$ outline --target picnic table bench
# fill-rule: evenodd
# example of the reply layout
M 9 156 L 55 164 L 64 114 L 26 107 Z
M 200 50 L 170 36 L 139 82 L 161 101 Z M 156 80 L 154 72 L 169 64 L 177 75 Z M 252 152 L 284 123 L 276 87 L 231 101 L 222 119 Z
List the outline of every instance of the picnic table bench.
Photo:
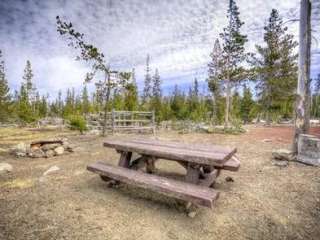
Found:
M 105 147 L 113 148 L 120 153 L 120 159 L 117 167 L 103 162 L 94 163 L 87 166 L 88 170 L 99 174 L 103 180 L 121 182 L 152 190 L 168 196 L 194 204 L 212 208 L 213 202 L 218 198 L 219 194 L 213 187 L 217 177 L 219 176 L 221 170 L 238 171 L 240 163 L 235 154 L 237 149 L 213 145 L 188 144 L 176 142 L 164 141 L 149 139 L 109 139 L 104 142 Z M 186 169 L 185 181 L 180 181 L 154 174 L 156 171 L 155 162 L 161 159 L 176 161 Z M 133 153 L 139 154 L 139 158 L 133 159 Z M 146 173 L 138 170 L 145 167 Z

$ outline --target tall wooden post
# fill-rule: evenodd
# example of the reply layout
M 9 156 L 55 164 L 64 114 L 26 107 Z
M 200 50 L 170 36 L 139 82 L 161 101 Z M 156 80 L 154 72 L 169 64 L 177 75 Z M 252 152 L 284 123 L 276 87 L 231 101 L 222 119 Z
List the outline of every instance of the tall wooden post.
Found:
M 310 56 L 311 34 L 311 25 L 310 21 L 311 9 L 311 4 L 310 0 L 301 0 L 300 5 L 300 14 L 299 37 L 299 56 L 297 92 L 296 98 L 295 115 L 295 119 L 294 123 L 295 125 L 295 129 L 292 149 L 294 153 L 297 153 L 298 145 L 298 139 L 300 134 L 308 132 L 308 126 L 309 116 L 307 108 L 309 106 L 308 101 L 308 97 L 310 85 L 309 79 L 310 77 Z
M 153 134 L 155 137 L 155 133 L 156 129 L 155 131 L 156 127 L 155 116 L 155 112 L 153 109 L 152 114 L 152 126 Z
M 111 118 L 112 128 L 112 134 L 114 134 L 115 126 L 115 113 L 113 108 L 112 110 Z

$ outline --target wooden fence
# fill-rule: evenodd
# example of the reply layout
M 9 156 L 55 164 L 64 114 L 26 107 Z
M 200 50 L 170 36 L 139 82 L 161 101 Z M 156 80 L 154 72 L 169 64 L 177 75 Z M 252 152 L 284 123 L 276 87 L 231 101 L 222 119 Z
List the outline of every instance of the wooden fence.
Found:
M 155 115 L 154 111 L 150 112 L 132 111 L 117 111 L 113 110 L 113 111 L 107 113 L 107 124 L 106 128 L 112 131 L 112 133 L 118 132 L 121 131 L 151 131 L 154 135 L 155 133 Z

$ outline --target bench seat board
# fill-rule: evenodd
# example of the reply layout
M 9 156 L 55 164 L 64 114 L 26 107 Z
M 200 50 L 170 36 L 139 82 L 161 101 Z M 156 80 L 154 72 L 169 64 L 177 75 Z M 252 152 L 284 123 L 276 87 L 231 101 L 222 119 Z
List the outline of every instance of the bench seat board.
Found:
M 166 159 L 170 160 L 185 161 L 201 164 L 209 165 L 218 166 L 222 167 L 227 160 L 231 158 L 236 151 L 236 149 L 232 149 L 224 152 L 220 151 L 215 151 L 214 148 L 210 152 L 199 149 L 183 147 L 162 145 L 160 144 L 148 144 L 144 142 L 140 142 L 127 140 L 108 140 L 104 142 L 104 146 L 117 149 L 117 150 L 129 152 L 135 152 L 142 155 L 149 155 L 154 157 Z
M 233 171 L 238 171 L 240 167 L 240 162 L 237 158 L 236 156 L 232 156 L 228 161 L 224 163 L 223 167 L 218 167 L 216 168 L 220 168 L 224 170 Z
M 100 162 L 96 162 L 98 163 L 91 164 L 87 166 L 87 170 L 88 170 L 124 183 L 129 184 L 135 185 L 139 187 L 161 193 L 168 196 L 178 199 L 194 203 L 194 204 L 208 207 L 212 209 L 213 201 L 217 199 L 219 194 L 212 189 L 206 187 L 184 182 L 166 178 L 137 171 L 121 167 L 115 166 Z

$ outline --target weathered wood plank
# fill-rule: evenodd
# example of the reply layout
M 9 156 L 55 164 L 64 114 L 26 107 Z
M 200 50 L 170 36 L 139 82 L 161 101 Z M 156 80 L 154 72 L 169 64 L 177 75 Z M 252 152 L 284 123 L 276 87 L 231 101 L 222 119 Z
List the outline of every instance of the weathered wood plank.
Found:
M 130 167 L 131 169 L 138 170 L 145 167 L 146 165 L 146 157 L 144 156 L 142 156 L 136 159 L 131 162 Z
M 195 163 L 207 165 L 221 166 L 222 167 L 224 163 L 234 154 L 232 152 L 228 154 L 219 152 L 208 152 L 189 149 L 176 149 L 171 147 L 163 146 L 148 145 L 148 144 L 132 142 L 119 140 L 107 140 L 104 144 L 104 146 L 114 148 L 121 151 L 136 152 L 142 155 L 148 155 L 160 158 L 171 160 L 194 162 Z
M 91 164 L 87 166 L 87 170 L 97 173 L 101 175 L 109 177 L 118 181 L 137 186 L 145 189 L 149 189 L 163 194 L 178 199 L 190 202 L 197 205 L 200 205 L 212 208 L 213 203 L 218 197 L 219 193 L 213 190 L 206 187 L 196 185 L 162 177 L 155 175 L 148 174 L 129 169 L 124 168 L 98 162 L 97 163 Z
M 187 170 L 188 166 L 188 163 L 187 162 L 179 161 L 175 161 Z
M 149 173 L 155 173 L 156 171 L 155 163 L 157 159 L 153 157 L 146 157 L 146 172 Z
M 122 167 L 129 168 L 130 164 L 131 156 L 132 156 L 132 152 L 121 152 L 120 160 L 119 161 L 118 165 Z
M 63 144 L 63 141 L 61 140 L 39 140 L 31 142 L 32 143 L 29 145 L 33 146 L 31 145 L 37 145 L 39 144 L 41 146 L 47 144 Z
M 224 170 L 234 171 L 238 171 L 240 167 L 240 162 L 236 156 L 234 156 L 226 162 L 224 164 L 222 167 L 217 166 L 216 168 Z
M 234 154 L 237 152 L 237 149 L 228 147 L 220 146 L 216 145 L 200 144 L 187 143 L 179 142 L 168 141 L 151 139 L 138 139 L 134 138 L 135 139 L 128 139 L 125 141 L 141 143 L 151 145 L 160 146 L 164 146 L 173 148 L 177 149 L 179 149 L 177 148 L 194 150 L 203 152 L 216 153 Z
M 199 181 L 199 185 L 209 187 L 213 185 L 215 181 L 218 176 L 219 170 L 215 169 L 209 173 L 204 174 L 204 179 L 200 179 Z
M 200 166 L 198 165 L 196 165 L 189 163 L 187 168 L 187 172 L 186 177 L 185 176 L 186 182 L 187 182 L 195 184 L 198 184 L 200 175 Z

